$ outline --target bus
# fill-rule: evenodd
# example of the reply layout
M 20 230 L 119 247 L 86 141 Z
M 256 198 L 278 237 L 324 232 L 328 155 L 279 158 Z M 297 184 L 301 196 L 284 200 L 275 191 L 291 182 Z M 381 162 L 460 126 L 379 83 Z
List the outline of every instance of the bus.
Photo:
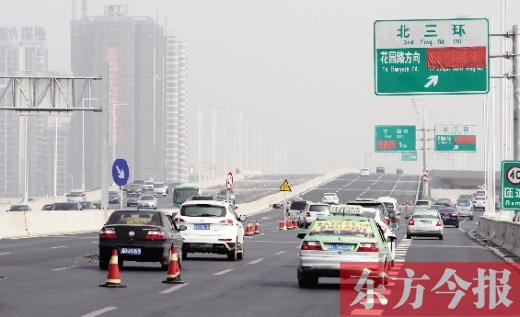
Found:
M 177 186 L 172 189 L 173 201 L 174 208 L 180 208 L 181 205 L 188 200 L 194 197 L 194 196 L 198 196 L 202 195 L 202 191 L 200 186 L 197 184 L 185 183 L 187 184 L 182 184 Z

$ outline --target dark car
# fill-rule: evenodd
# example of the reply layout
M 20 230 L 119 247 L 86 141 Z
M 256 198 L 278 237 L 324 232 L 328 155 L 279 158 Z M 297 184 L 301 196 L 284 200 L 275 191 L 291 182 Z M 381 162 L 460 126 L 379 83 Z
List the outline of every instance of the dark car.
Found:
M 376 173 L 385 173 L 385 168 L 383 167 L 376 167 Z
M 457 228 L 459 228 L 459 216 L 457 211 L 453 208 L 441 208 L 438 210 L 442 218 L 444 225 L 452 225 L 456 227 Z
M 451 207 L 452 205 L 451 200 L 448 198 L 440 198 L 436 200 L 435 205 L 444 205 L 446 207 Z
M 186 230 L 186 226 L 182 225 L 178 227 L 173 221 L 171 216 L 161 211 L 149 210 L 116 210 L 110 216 L 108 220 L 99 233 L 99 268 L 103 270 L 108 269 L 111 254 L 114 249 L 118 249 L 118 264 L 122 268 L 124 261 L 145 262 L 159 262 L 163 270 L 167 270 L 169 265 L 171 248 L 174 247 L 177 252 L 179 261 L 179 266 L 182 266 L 182 246 L 183 244 L 180 232 Z
M 10 206 L 9 210 L 6 211 L 8 212 L 27 211 L 32 211 L 30 207 L 27 205 L 13 205 L 11 206 Z
M 52 210 L 82 210 L 82 208 L 79 202 L 57 202 L 59 203 L 55 203 Z
M 138 184 L 131 184 L 127 186 L 127 195 L 131 193 L 138 193 L 142 194 L 144 191 L 142 186 Z
M 45 204 L 42 208 L 41 210 L 43 211 L 52 210 L 54 205 L 53 203 L 49 204 Z
M 119 195 L 117 191 L 109 191 L 109 203 L 119 203 Z
M 94 202 L 93 205 L 94 205 L 96 209 L 101 209 L 101 202 Z
M 80 204 L 82 209 L 97 209 L 94 204 L 90 201 L 82 201 L 78 203 Z

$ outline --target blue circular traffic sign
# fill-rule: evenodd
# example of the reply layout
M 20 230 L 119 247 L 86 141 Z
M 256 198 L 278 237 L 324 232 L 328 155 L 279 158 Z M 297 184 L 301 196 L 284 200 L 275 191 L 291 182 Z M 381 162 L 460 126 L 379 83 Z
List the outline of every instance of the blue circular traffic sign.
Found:
M 123 159 L 116 159 L 113 164 L 112 169 L 112 175 L 114 183 L 119 186 L 123 186 L 127 184 L 130 175 L 127 161 Z

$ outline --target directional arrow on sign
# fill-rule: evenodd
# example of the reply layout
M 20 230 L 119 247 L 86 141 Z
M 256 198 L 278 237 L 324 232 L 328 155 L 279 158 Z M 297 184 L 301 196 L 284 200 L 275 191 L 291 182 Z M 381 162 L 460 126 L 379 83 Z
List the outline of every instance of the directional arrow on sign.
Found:
M 426 88 L 427 88 L 433 85 L 434 86 L 436 86 L 438 82 L 438 75 L 433 75 L 428 77 L 429 81 L 423 86 Z
M 116 167 L 118 175 L 119 178 L 123 179 L 125 178 L 125 174 L 123 169 L 122 171 L 119 166 L 116 165 Z

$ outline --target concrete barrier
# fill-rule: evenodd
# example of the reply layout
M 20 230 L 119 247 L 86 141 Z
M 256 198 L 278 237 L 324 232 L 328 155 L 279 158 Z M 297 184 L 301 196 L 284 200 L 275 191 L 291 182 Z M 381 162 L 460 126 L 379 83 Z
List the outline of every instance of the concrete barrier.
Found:
M 94 232 L 100 230 L 113 210 L 92 210 L 70 211 L 42 211 L 36 207 L 37 201 L 30 204 L 34 211 L 28 212 L 0 212 L 0 238 L 5 238 L 38 235 L 46 235 L 85 232 Z M 283 200 L 283 193 L 279 193 L 262 198 L 254 202 L 239 204 L 237 212 L 239 214 L 251 215 L 269 210 L 271 203 Z M 302 184 L 293 187 L 289 196 L 298 195 L 315 187 L 329 180 L 337 177 L 346 173 L 359 173 L 359 170 L 351 168 L 343 168 L 308 181 Z M 87 199 L 92 200 L 100 199 L 100 193 L 92 193 L 87 193 Z M 161 209 L 169 213 L 177 212 L 179 209 Z M 211 187 L 213 183 L 207 182 L 206 186 Z
M 520 234 L 518 234 L 520 229 L 520 223 L 516 222 L 500 220 L 490 217 L 481 216 L 479 219 L 478 233 L 483 237 L 492 242 L 498 246 L 513 252 L 515 255 L 520 256 Z

